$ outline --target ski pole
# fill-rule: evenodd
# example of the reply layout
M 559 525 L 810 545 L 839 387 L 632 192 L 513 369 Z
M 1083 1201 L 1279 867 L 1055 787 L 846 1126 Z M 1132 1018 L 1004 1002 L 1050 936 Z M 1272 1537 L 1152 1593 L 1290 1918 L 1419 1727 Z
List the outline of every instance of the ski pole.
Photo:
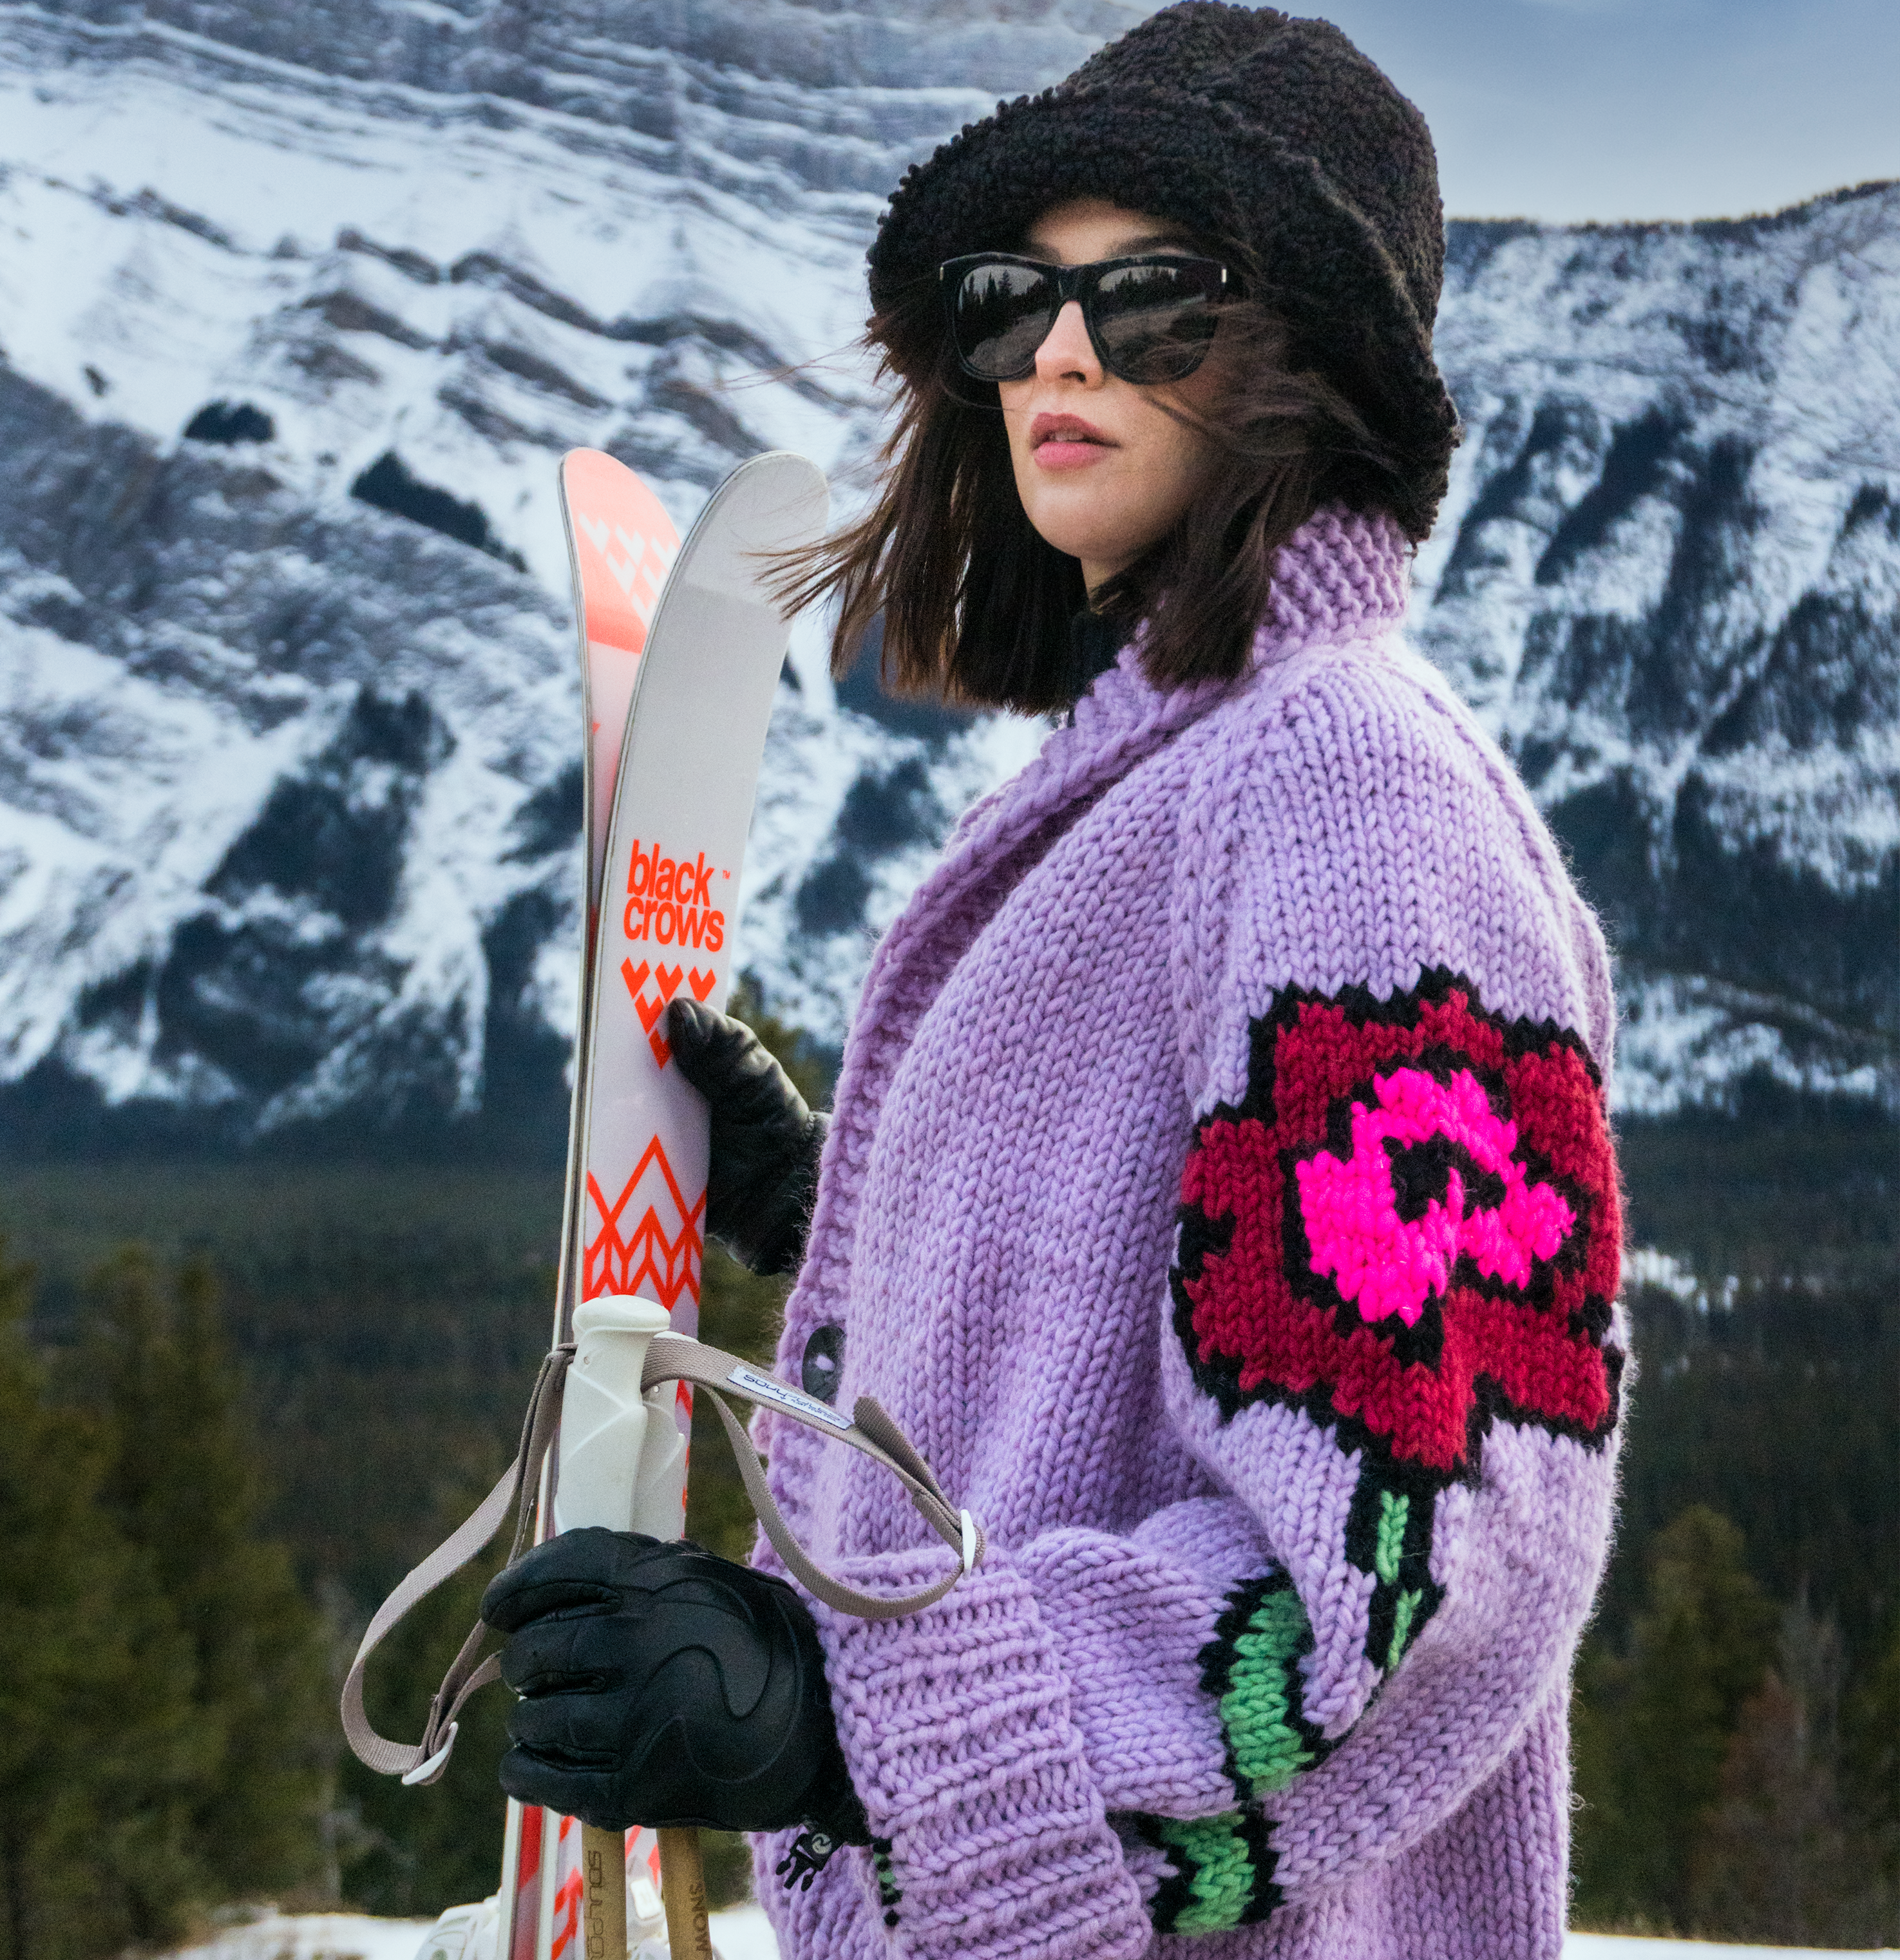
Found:
M 672 1540 L 682 1535 L 686 1442 L 672 1418 L 673 1388 L 666 1383 L 644 1398 L 640 1384 L 648 1343 L 670 1325 L 666 1308 L 641 1296 L 603 1295 L 581 1305 L 574 1313 L 576 1353 L 568 1376 L 560 1427 L 553 1511 L 556 1532 L 594 1526 Z M 628 1960 L 625 1834 L 583 1825 L 583 1920 L 586 1960 Z M 673 1960 L 712 1960 L 702 1860 L 696 1831 L 668 1829 L 660 1831 L 662 1895 Z
M 715 1960 L 710 1936 L 702 1857 L 698 1830 L 692 1827 L 667 1827 L 658 1831 L 662 1881 L 662 1896 L 672 1960 Z

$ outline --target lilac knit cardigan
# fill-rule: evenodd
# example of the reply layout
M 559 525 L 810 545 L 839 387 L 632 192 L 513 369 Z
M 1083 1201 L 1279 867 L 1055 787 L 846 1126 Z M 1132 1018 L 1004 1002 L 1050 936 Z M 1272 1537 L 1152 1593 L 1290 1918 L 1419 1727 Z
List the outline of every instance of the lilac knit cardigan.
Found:
M 876 1840 L 790 1893 L 772 1875 L 786 1839 L 757 1845 L 759 1884 L 788 1960 L 1099 1960 L 1139 1955 L 1527 1960 L 1559 1952 L 1567 1889 L 1567 1682 L 1610 1529 L 1618 1372 L 1618 1192 L 1602 1105 L 1614 1014 L 1602 938 L 1512 769 L 1432 672 L 1396 640 L 1408 586 L 1405 541 L 1389 522 L 1322 513 L 1284 549 L 1252 672 L 1236 686 L 1155 691 L 1128 651 L 1025 772 L 972 811 L 876 956 L 845 1057 L 808 1248 L 777 1361 L 791 1380 L 816 1329 L 842 1328 L 842 1402 L 875 1393 L 988 1531 L 985 1562 L 940 1603 L 911 1618 L 870 1624 L 816 1608 L 843 1752 Z M 778 1502 L 822 1563 L 871 1590 L 917 1587 L 945 1558 L 892 1479 L 769 1414 L 757 1425 Z

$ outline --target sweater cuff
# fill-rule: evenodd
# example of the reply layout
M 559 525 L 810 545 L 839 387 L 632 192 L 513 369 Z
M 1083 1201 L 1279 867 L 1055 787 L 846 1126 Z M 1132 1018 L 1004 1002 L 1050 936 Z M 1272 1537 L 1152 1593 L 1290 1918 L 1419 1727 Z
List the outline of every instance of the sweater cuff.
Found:
M 884 1922 L 899 1953 L 972 1960 L 1113 1960 L 1141 1953 L 1151 1935 L 1141 1902 L 1086 1764 L 1068 1688 L 1028 1583 L 995 1549 L 943 1600 L 914 1616 L 882 1622 L 860 1621 L 815 1605 L 842 1747 L 874 1841 L 867 1861 Z M 912 1551 L 835 1561 L 833 1569 L 847 1583 L 881 1593 L 915 1589 L 941 1575 L 940 1552 Z

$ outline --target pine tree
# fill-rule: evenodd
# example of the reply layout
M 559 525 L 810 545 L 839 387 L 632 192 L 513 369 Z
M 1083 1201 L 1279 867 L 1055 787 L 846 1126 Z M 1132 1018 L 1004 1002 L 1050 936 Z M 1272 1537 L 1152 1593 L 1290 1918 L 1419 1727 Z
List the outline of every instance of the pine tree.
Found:
M 1683 1930 L 1692 1920 L 1692 1863 L 1699 1831 L 1720 1796 L 1723 1769 L 1744 1703 L 1760 1686 L 1773 1650 L 1775 1613 L 1746 1567 L 1742 1534 L 1731 1522 L 1703 1506 L 1687 1508 L 1652 1542 L 1644 1607 L 1636 1618 L 1628 1653 L 1592 1653 L 1580 1670 L 1577 1728 L 1577 1786 L 1583 1803 L 1575 1842 L 1577 1915 L 1580 1924 Z
M 342 1762 L 339 1792 L 342 1815 L 338 1846 L 344 1897 L 361 1910 L 389 1915 L 433 1915 L 450 1904 L 481 1899 L 495 1890 L 500 1871 L 504 1807 L 497 1777 L 511 1698 L 506 1688 L 493 1685 L 479 1692 L 462 1711 L 455 1752 L 442 1779 L 434 1785 L 412 1788 L 370 1771 L 350 1756 Z M 431 1697 L 478 1613 L 483 1589 L 499 1561 L 492 1552 L 454 1577 L 416 1607 L 378 1650 L 368 1671 L 365 1698 L 371 1722 L 384 1734 L 411 1740 L 419 1734 Z M 443 1536 L 459 1517 L 444 1522 Z
M 99 1500 L 110 1449 L 101 1424 L 81 1411 L 53 1405 L 22 1328 L 30 1275 L 0 1259 L 0 1950 L 8 1960 L 79 1960 L 180 1931 L 192 1894 L 186 1796 L 208 1765 L 202 1737 L 191 1720 L 191 1654 L 145 1556 L 125 1538 Z
M 1830 1621 L 1816 1621 L 1802 1599 L 1784 1613 L 1777 1662 L 1742 1707 L 1721 1776 L 1720 1802 L 1704 1820 L 1692 1863 L 1690 1919 L 1697 1930 L 1711 1936 L 1770 1944 L 1860 1947 L 1879 1945 L 1896 1930 L 1894 1892 L 1886 1878 L 1874 1834 L 1849 1815 L 1839 1790 L 1839 1708 L 1844 1662 L 1838 1629 Z
M 1895 1896 L 1900 1897 L 1900 1620 L 1849 1699 L 1843 1737 L 1844 1778 L 1847 1801 L 1859 1825 L 1867 1833 L 1884 1879 Z M 1900 1935 L 1894 1935 L 1889 1943 L 1900 1945 Z
M 110 1448 L 100 1500 L 128 1539 L 143 1551 L 190 1647 L 193 1717 L 205 1759 L 189 1793 L 186 1836 L 198 1895 L 205 1901 L 275 1893 L 315 1879 L 323 1864 L 322 1815 L 334 1726 L 320 1619 L 301 1595 L 285 1549 L 262 1535 L 259 1459 L 242 1413 L 240 1386 L 221 1335 L 215 1278 L 202 1261 L 184 1265 L 167 1291 L 146 1254 L 127 1248 L 100 1268 L 92 1281 L 87 1375 L 107 1421 Z

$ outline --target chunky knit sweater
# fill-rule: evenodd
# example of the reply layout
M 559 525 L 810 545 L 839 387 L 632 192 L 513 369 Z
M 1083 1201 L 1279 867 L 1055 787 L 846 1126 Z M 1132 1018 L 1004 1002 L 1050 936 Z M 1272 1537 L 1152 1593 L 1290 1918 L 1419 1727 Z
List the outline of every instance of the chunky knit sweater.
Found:
M 1406 599 L 1405 540 L 1390 523 L 1322 513 L 1284 550 L 1252 670 L 1238 685 L 1157 692 L 1130 648 L 1024 772 L 972 811 L 876 956 L 845 1055 L 804 1268 L 788 1304 L 779 1371 L 841 1353 L 840 1401 L 875 1393 L 988 1531 L 987 1558 L 944 1601 L 912 1618 L 871 1624 L 816 1608 L 842 1750 L 875 1840 L 790 1892 L 771 1876 L 786 1841 L 759 1846 L 759 1891 L 793 1960 L 1099 1960 L 1139 1955 L 1530 1960 L 1559 1951 L 1566 1898 L 1567 1677 L 1609 1536 L 1619 1371 L 1618 1186 L 1603 1106 L 1614 1014 L 1602 937 L 1510 765 L 1396 632 Z M 891 1479 L 769 1417 L 758 1430 L 787 1519 L 834 1572 L 871 1590 L 915 1588 L 945 1559 Z

